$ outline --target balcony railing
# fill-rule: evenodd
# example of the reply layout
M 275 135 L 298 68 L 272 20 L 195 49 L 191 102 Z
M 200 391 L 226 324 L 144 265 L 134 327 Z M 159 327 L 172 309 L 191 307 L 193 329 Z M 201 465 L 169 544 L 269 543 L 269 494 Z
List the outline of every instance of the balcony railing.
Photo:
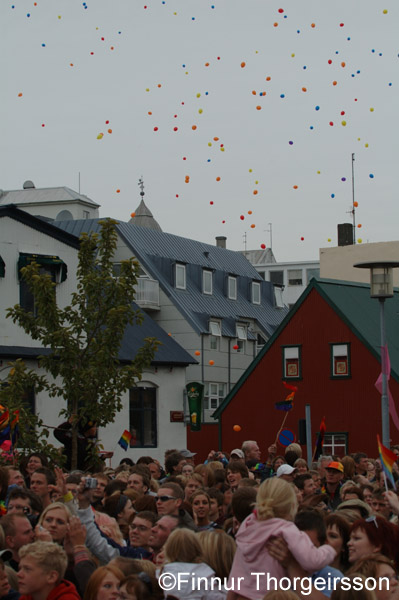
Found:
M 159 281 L 146 278 L 138 278 L 138 284 L 136 290 L 136 296 L 135 300 L 138 305 L 142 308 L 153 310 L 160 310 L 159 301 Z

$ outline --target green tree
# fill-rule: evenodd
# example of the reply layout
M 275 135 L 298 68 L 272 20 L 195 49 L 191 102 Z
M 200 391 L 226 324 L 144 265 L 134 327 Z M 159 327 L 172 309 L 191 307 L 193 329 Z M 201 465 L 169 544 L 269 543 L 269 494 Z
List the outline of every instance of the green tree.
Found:
M 72 468 L 76 468 L 78 423 L 93 419 L 100 427 L 113 422 L 116 414 L 122 407 L 121 395 L 141 379 L 142 371 L 150 364 L 159 343 L 155 338 L 147 338 L 130 364 L 121 364 L 117 357 L 127 325 L 140 325 L 143 318 L 141 311 L 132 308 L 137 280 L 138 264 L 133 258 L 122 262 L 118 278 L 114 275 L 112 259 L 117 246 L 116 221 L 107 219 L 101 222 L 101 234 L 83 234 L 78 255 L 77 290 L 72 296 L 70 304 L 64 308 L 59 308 L 56 303 L 55 284 L 48 274 L 40 274 L 38 265 L 34 262 L 23 268 L 22 274 L 35 297 L 35 314 L 28 312 L 18 305 L 8 309 L 7 315 L 33 338 L 52 351 L 40 357 L 40 365 L 52 378 L 40 383 L 47 388 L 50 397 L 58 396 L 65 399 L 66 407 L 62 412 L 72 423 Z

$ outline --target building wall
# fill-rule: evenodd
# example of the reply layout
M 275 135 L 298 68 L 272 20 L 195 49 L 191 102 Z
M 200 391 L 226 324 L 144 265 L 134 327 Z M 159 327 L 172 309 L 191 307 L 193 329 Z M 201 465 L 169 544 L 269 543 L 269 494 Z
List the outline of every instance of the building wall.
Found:
M 399 261 L 399 241 L 393 241 L 391 242 L 385 242 L 361 244 L 320 249 L 320 276 L 324 278 L 370 283 L 370 273 L 369 269 L 360 269 L 352 266 L 357 263 L 376 261 Z M 399 287 L 399 269 L 393 269 L 394 281 L 394 285 Z
M 381 431 L 381 410 L 380 396 L 374 385 L 380 371 L 380 364 L 349 328 L 320 296 L 316 291 L 312 291 L 238 391 L 221 416 L 222 428 L 222 448 L 226 449 L 239 447 L 247 439 L 256 439 L 261 447 L 263 459 L 266 455 L 268 446 L 275 441 L 285 413 L 275 409 L 274 402 L 285 399 L 287 392 L 282 383 L 282 345 L 302 345 L 302 380 L 290 381 L 298 387 L 293 408 L 288 414 L 285 426 L 297 435 L 299 419 L 305 418 L 305 404 L 311 406 L 312 442 L 313 448 L 322 417 L 326 417 L 327 432 L 348 432 L 348 452 L 365 451 L 371 456 L 377 457 L 376 434 Z M 332 379 L 330 368 L 330 343 L 345 343 L 351 343 L 351 378 L 340 380 Z M 394 398 L 399 400 L 399 384 L 391 379 L 390 388 Z M 399 443 L 399 436 L 391 421 L 391 433 L 392 443 Z M 204 435 L 197 446 L 205 449 L 209 443 Z M 241 425 L 241 431 L 237 434 L 233 429 L 234 425 Z M 278 446 L 278 453 L 284 453 L 284 447 Z
M 76 249 L 69 246 L 56 239 L 44 234 L 13 219 L 4 216 L 0 221 L 0 255 L 4 260 L 6 267 L 5 277 L 0 279 L 0 345 L 9 345 L 34 347 L 38 344 L 20 328 L 12 323 L 11 319 L 6 319 L 6 309 L 20 303 L 18 269 L 19 252 L 27 253 L 59 256 L 68 266 L 68 276 L 64 282 L 57 284 L 57 301 L 60 307 L 66 306 L 70 299 L 71 293 L 76 290 L 76 279 L 73 275 L 76 271 L 78 261 Z
M 282 284 L 284 287 L 282 294 L 282 298 L 285 305 L 290 306 L 294 305 L 307 286 L 314 270 L 318 275 L 319 265 L 319 261 L 289 262 L 265 262 L 261 260 L 255 262 L 251 253 L 247 252 L 246 255 L 248 259 L 254 266 L 260 275 L 267 281 L 273 281 L 271 273 L 276 272 L 282 272 L 283 276 Z M 301 283 L 297 283 L 298 279 L 294 285 L 290 277 L 290 271 L 300 271 L 300 275 Z

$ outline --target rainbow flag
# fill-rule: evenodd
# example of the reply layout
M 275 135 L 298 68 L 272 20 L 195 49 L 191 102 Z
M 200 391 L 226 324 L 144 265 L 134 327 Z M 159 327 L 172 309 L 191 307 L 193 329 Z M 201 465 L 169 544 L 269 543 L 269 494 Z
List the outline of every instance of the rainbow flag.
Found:
M 124 431 L 121 437 L 118 442 L 119 445 L 126 451 L 127 451 L 132 435 L 129 431 L 125 430 Z
M 395 490 L 395 483 L 392 472 L 392 468 L 397 459 L 397 457 L 391 450 L 386 447 L 381 443 L 379 435 L 377 435 L 378 448 L 381 464 L 383 471 L 392 484 Z

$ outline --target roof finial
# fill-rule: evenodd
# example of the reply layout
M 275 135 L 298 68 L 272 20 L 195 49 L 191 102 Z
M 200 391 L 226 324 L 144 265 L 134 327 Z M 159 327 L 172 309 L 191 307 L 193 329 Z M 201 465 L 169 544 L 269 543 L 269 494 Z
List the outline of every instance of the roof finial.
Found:
M 144 191 L 144 185 L 143 176 L 141 176 L 139 180 L 138 184 L 141 190 L 140 194 L 142 198 L 143 198 L 145 194 Z

